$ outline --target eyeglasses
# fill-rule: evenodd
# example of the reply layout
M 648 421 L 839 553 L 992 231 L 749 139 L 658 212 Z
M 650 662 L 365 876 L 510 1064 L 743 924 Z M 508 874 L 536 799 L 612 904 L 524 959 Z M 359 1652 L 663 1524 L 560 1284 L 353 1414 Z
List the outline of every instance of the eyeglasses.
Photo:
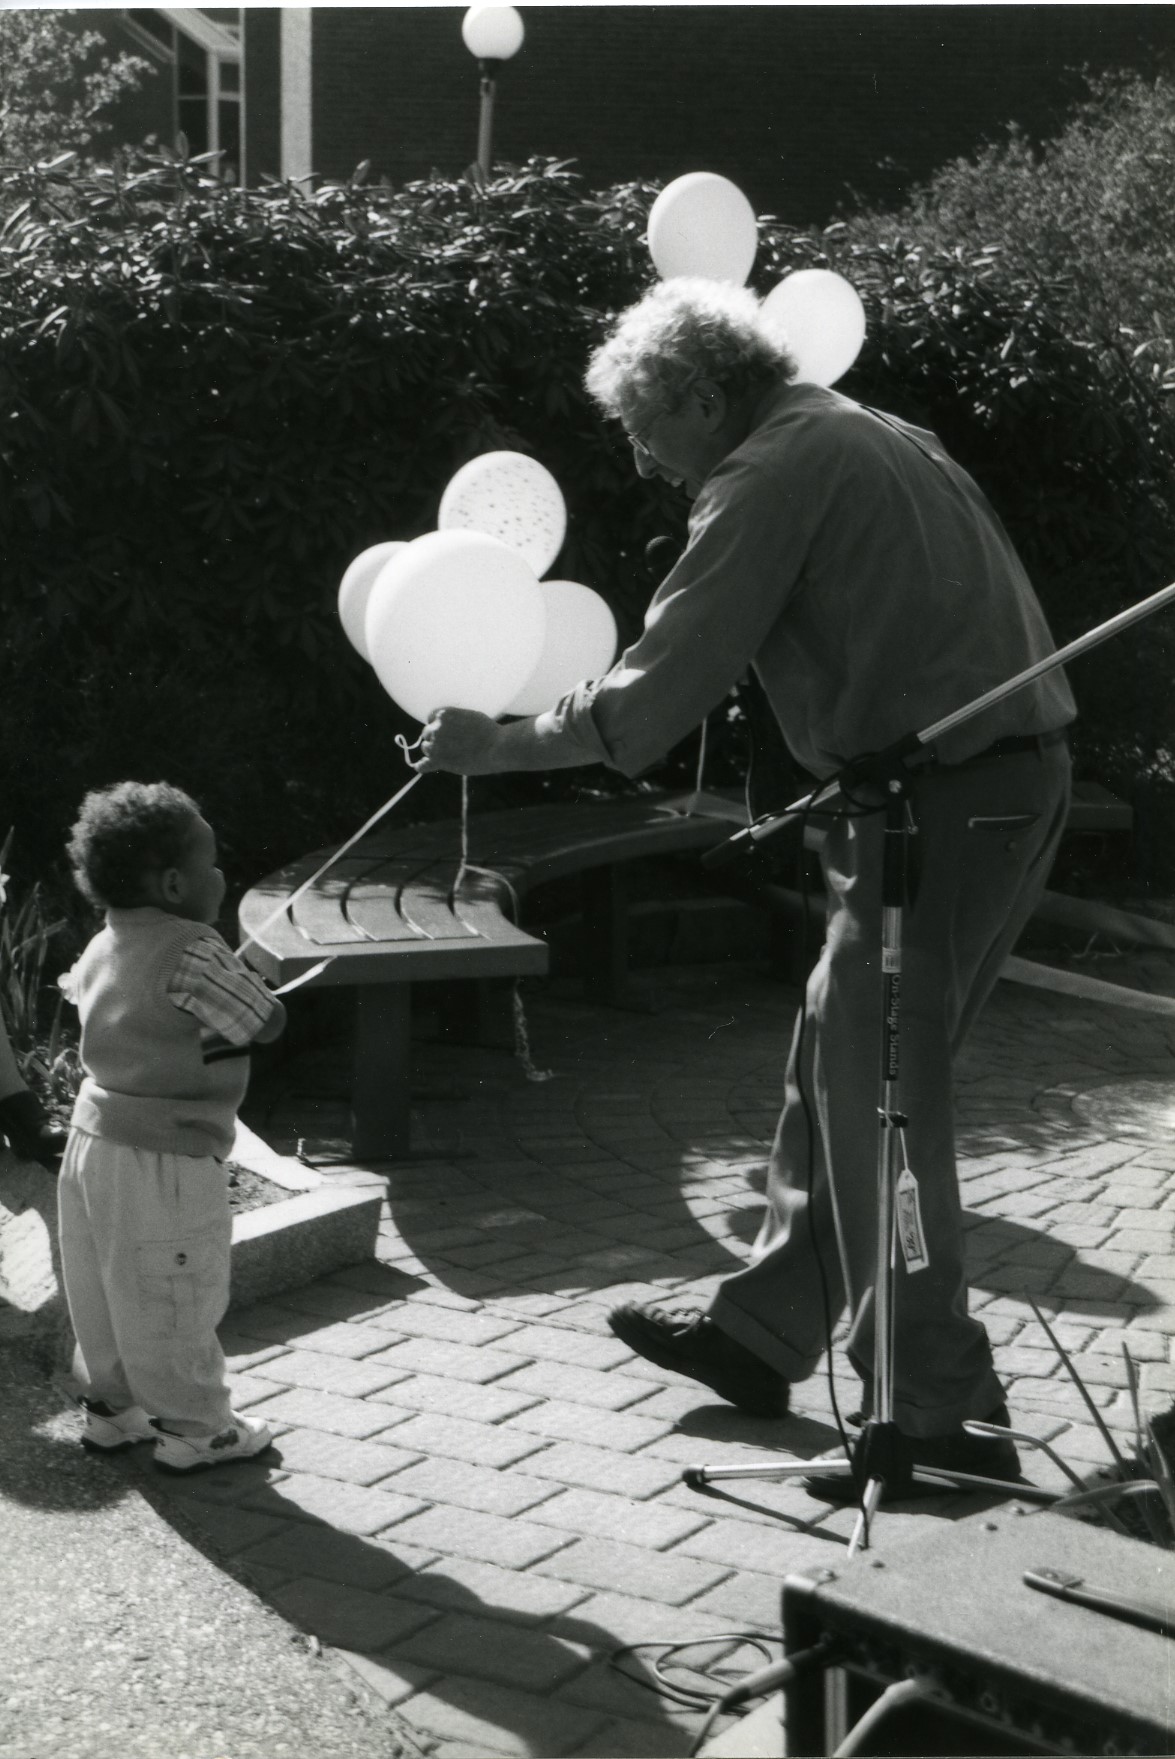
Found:
M 647 437 L 663 412 L 658 412 L 647 424 L 642 432 L 625 430 L 627 438 L 638 456 L 650 461 L 654 461 L 652 452 L 647 442 Z

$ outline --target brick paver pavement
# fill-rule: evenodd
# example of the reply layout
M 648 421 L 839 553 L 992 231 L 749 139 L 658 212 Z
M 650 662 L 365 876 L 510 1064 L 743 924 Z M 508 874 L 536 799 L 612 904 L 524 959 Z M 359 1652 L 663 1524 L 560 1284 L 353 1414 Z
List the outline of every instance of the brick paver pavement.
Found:
M 188 1481 L 167 1481 L 163 1494 L 191 1534 L 301 1629 L 338 1648 L 442 1759 L 520 1754 L 644 1756 L 687 1753 L 700 1713 L 653 1690 L 652 1649 L 631 1651 L 625 1678 L 608 1660 L 623 1644 L 698 1644 L 682 1657 L 698 1668 L 759 1666 L 738 1634 L 778 1635 L 781 1580 L 789 1570 L 868 1567 L 844 1558 L 852 1512 L 830 1511 L 792 1483 L 727 1483 L 704 1495 L 681 1482 L 686 1465 L 810 1457 L 836 1442 L 824 1374 L 799 1387 L 787 1421 L 755 1421 L 629 1354 L 607 1331 L 606 1312 L 619 1298 L 664 1293 L 700 1301 L 745 1256 L 755 1228 L 795 997 L 751 969 L 683 968 L 657 976 L 663 1012 L 600 1011 L 540 986 L 527 996 L 532 1051 L 554 1078 L 531 1083 L 507 1052 L 421 1044 L 419 1077 L 450 1093 L 420 1108 L 421 1158 L 391 1169 L 378 1259 L 234 1315 L 228 1334 L 238 1403 L 279 1431 L 271 1458 Z M 958 1071 L 961 1167 L 975 1289 L 1019 1426 L 1057 1445 L 1085 1476 L 1107 1459 L 1105 1444 L 1027 1300 L 1037 1298 L 1110 1428 L 1128 1445 L 1134 1429 L 1122 1342 L 1138 1365 L 1145 1409 L 1166 1409 L 1175 1388 L 1175 1099 L 1170 1021 L 1001 985 Z M 298 1066 L 263 1131 L 274 1146 L 327 1155 L 344 1145 L 342 1054 Z M 954 1497 L 878 1517 L 873 1556 L 905 1542 L 932 1520 L 975 1512 L 976 1500 Z M 1040 1484 L 1063 1482 L 1039 1453 L 1025 1462 Z M 837 1372 L 842 1409 L 853 1409 L 857 1383 Z M 330 1178 L 364 1178 L 342 1155 Z

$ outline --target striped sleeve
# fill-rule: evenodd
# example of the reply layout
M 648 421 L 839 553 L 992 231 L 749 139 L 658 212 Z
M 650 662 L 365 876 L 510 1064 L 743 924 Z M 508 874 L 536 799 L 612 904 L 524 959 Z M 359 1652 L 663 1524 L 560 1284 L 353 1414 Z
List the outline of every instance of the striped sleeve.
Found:
M 193 1015 L 199 1024 L 205 1062 L 243 1050 L 265 1026 L 274 1011 L 275 999 L 263 983 L 213 930 L 193 940 L 183 952 L 168 985 L 168 996 L 175 1006 Z

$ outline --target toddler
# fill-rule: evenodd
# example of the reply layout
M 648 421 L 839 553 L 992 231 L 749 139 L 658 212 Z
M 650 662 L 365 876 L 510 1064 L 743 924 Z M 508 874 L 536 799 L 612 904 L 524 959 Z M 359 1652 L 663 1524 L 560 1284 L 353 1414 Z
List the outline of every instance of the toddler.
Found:
M 107 1453 L 149 1439 L 162 1470 L 187 1472 L 259 1454 L 273 1439 L 265 1425 L 232 1413 L 217 1328 L 228 1304 L 231 1224 L 225 1167 L 248 1078 L 248 1046 L 276 1039 L 285 1024 L 285 1009 L 212 928 L 225 892 L 213 831 L 189 796 L 169 784 L 124 782 L 86 795 L 67 847 L 76 882 L 88 900 L 106 910 L 106 921 L 62 984 L 80 1013 L 82 1080 L 59 1180 L 60 1249 L 63 1279 L 78 1346 L 75 1368 L 86 1418 L 83 1447 Z

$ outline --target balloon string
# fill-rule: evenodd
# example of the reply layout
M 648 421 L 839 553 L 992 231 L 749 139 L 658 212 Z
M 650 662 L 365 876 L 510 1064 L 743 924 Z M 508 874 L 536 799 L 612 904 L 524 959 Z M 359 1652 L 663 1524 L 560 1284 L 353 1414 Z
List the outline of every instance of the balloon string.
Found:
M 539 1083 L 555 1078 L 556 1070 L 538 1068 L 532 1057 L 526 1016 L 521 994 L 521 979 L 515 978 L 513 986 L 512 998 L 514 1037 L 514 1055 L 521 1065 L 528 1081 Z
M 416 774 L 392 797 L 386 802 L 306 880 L 299 885 L 237 948 L 238 955 L 257 942 L 315 884 L 372 828 L 403 799 L 406 794 L 422 779 L 423 771 Z
M 704 718 L 701 727 L 699 751 L 695 783 L 695 802 L 702 794 L 704 769 L 706 760 L 708 724 Z
M 468 824 L 470 793 L 468 776 L 462 775 L 461 782 L 460 840 L 460 859 L 452 890 L 454 897 L 459 890 L 465 875 L 468 870 L 469 840 Z
M 466 874 L 479 874 L 506 888 L 509 897 L 512 921 L 517 926 L 520 914 L 520 901 L 517 891 L 505 875 L 469 862 L 469 778 L 462 777 L 460 833 L 460 862 L 452 887 L 454 900 Z M 554 1077 L 557 1072 L 538 1068 L 532 1057 L 526 1016 L 521 994 L 521 978 L 516 978 L 513 983 L 512 1002 L 514 1054 L 529 1081 L 544 1082 Z

